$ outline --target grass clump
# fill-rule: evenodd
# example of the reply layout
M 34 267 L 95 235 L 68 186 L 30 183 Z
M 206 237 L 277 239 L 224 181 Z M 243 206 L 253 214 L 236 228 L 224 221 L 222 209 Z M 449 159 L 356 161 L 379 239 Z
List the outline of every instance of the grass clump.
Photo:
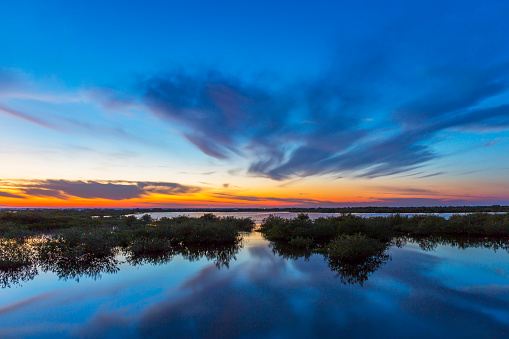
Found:
M 254 222 L 249 218 L 218 217 L 212 214 L 206 214 L 198 218 L 184 217 L 153 219 L 147 213 L 139 218 L 134 215 L 114 215 L 110 217 L 98 216 L 93 216 L 90 211 L 62 210 L 20 210 L 15 212 L 0 211 L 0 237 L 8 239 L 23 239 L 43 234 L 50 235 L 55 239 L 59 247 L 66 246 L 79 251 L 100 252 L 102 247 L 110 247 L 112 241 L 117 246 L 126 247 L 135 239 L 139 238 L 154 239 L 163 239 L 174 245 L 190 244 L 197 245 L 235 243 L 243 232 L 250 232 L 254 227 Z
M 488 246 L 494 249 L 508 249 L 507 240 L 509 236 L 509 213 L 502 214 L 474 213 L 463 215 L 454 215 L 448 219 L 435 215 L 423 215 L 403 216 L 398 214 L 382 217 L 364 218 L 349 214 L 311 220 L 307 215 L 301 214 L 293 219 L 285 219 L 272 215 L 264 219 L 259 230 L 267 240 L 272 241 L 273 252 L 287 258 L 309 258 L 312 253 L 320 253 L 324 255 L 331 269 L 337 272 L 342 282 L 363 284 L 370 274 L 382 266 L 390 258 L 386 251 L 390 245 L 392 239 L 416 239 L 421 247 L 426 250 L 433 250 L 440 242 L 447 243 L 451 241 L 458 246 Z
M 116 215 L 109 217 L 95 217 L 88 212 L 83 214 L 73 210 L 40 211 L 40 215 L 32 211 L 0 212 L 0 270 L 4 269 L 0 275 L 1 283 L 6 286 L 12 282 L 30 278 L 36 265 L 42 270 L 55 272 L 60 278 L 67 279 L 72 278 L 78 280 L 82 276 L 97 278 L 102 272 L 115 273 L 118 269 L 117 254 L 122 253 L 130 263 L 162 263 L 171 260 L 177 253 L 190 260 L 196 260 L 204 256 L 213 259 L 218 267 L 227 266 L 241 245 L 242 232 L 249 232 L 254 228 L 254 222 L 248 218 L 218 217 L 212 214 L 206 214 L 199 218 L 183 217 L 154 219 L 147 214 L 140 217 Z M 21 245 L 28 240 L 35 237 L 39 240 L 28 246 Z M 24 249 L 30 249 L 30 256 L 22 256 Z
M 310 238 L 304 238 L 299 236 L 295 238 L 292 238 L 289 243 L 290 246 L 297 248 L 303 248 L 307 249 L 311 248 L 314 244 L 314 240 Z
M 270 216 L 263 221 L 259 230 L 268 239 L 272 241 L 281 241 L 289 243 L 298 238 L 310 238 L 317 247 L 328 244 L 333 239 L 342 235 L 352 235 L 360 233 L 370 238 L 385 242 L 396 236 L 402 237 L 407 236 L 464 236 L 509 237 L 509 213 L 499 214 L 477 213 L 462 215 L 453 215 L 448 219 L 435 215 L 415 215 L 410 217 L 397 214 L 386 217 L 377 217 L 365 218 L 349 214 L 313 220 L 302 214 L 293 219 L 285 219 L 275 216 Z M 300 243 L 293 241 L 296 245 Z
M 379 253 L 385 250 L 387 245 L 375 239 L 370 238 L 360 233 L 352 235 L 342 235 L 331 241 L 326 250 L 329 258 L 334 261 L 351 262 L 362 261 Z
M 145 219 L 146 223 L 142 223 L 135 226 L 131 225 L 129 229 L 121 229 L 117 233 L 122 239 L 131 238 L 144 238 L 165 239 L 175 246 L 186 245 L 214 245 L 235 243 L 239 240 L 241 232 L 248 232 L 252 230 L 254 226 L 254 222 L 248 218 L 218 217 L 212 214 L 206 214 L 198 218 L 192 218 L 183 216 L 174 218 L 162 218 L 159 220 L 148 222 L 148 218 Z

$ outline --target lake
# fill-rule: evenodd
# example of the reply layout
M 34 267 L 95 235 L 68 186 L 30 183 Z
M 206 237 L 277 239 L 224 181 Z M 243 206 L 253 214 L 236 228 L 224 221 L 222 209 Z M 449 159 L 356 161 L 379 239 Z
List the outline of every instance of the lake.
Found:
M 159 337 L 186 338 L 237 338 L 382 337 L 428 338 L 432 337 L 507 338 L 509 334 L 509 255 L 507 242 L 502 249 L 489 242 L 418 241 L 401 239 L 375 264 L 362 267 L 334 267 L 319 254 L 295 253 L 268 242 L 257 232 L 245 234 L 242 246 L 223 252 L 183 253 L 153 258 L 135 258 L 123 252 L 108 261 L 83 270 L 59 265 L 44 268 L 33 267 L 17 276 L 2 275 L 4 284 L 0 290 L 0 338 L 48 337 L 125 338 Z M 265 216 L 262 212 L 252 216 L 259 223 Z M 161 217 L 164 213 L 152 213 L 152 217 Z

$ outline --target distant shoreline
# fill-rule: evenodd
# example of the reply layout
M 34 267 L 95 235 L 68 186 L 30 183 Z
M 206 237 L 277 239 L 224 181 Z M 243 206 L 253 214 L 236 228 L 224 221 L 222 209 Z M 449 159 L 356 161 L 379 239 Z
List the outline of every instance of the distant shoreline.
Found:
M 89 212 L 95 215 L 113 215 L 161 212 L 204 212 L 208 213 L 213 212 L 265 212 L 263 213 L 278 212 L 307 213 L 390 213 L 394 214 L 401 213 L 463 213 L 486 212 L 509 212 L 509 206 L 492 205 L 490 206 L 466 206 L 428 207 L 424 206 L 420 207 L 352 207 L 330 208 L 302 208 L 298 207 L 294 208 L 124 208 L 61 208 L 0 208 L 0 211 L 31 210 L 74 210 L 84 212 Z

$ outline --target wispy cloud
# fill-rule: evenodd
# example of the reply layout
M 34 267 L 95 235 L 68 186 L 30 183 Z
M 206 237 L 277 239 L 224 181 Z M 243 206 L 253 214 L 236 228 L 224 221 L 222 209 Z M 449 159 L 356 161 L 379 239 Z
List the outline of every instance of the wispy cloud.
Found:
M 76 134 L 91 135 L 95 137 L 122 139 L 142 144 L 159 145 L 150 142 L 142 135 L 133 131 L 132 126 L 120 123 L 118 119 L 112 121 L 104 111 L 97 111 L 97 102 L 102 103 L 105 109 L 114 109 L 108 106 L 106 94 L 100 95 L 104 90 L 65 89 L 53 88 L 51 84 L 41 82 L 22 72 L 0 68 L 0 114 L 16 118 L 32 124 L 65 134 Z M 116 90 L 115 102 L 119 106 L 128 105 Z M 73 108 L 80 111 L 86 106 L 91 114 L 70 114 Z M 21 102 L 25 104 L 22 109 L 12 109 Z M 39 110 L 39 104 L 44 108 Z
M 494 204 L 498 201 L 502 201 L 500 198 L 486 199 L 479 200 L 475 199 L 470 200 L 458 198 L 454 199 L 442 198 L 413 198 L 410 197 L 406 198 L 392 198 L 378 199 L 375 201 L 367 203 L 359 203 L 352 206 L 377 206 L 400 207 L 405 207 L 434 206 L 467 206 L 472 205 L 476 206 L 481 205 L 489 205 Z
M 435 190 L 427 189 L 423 188 L 407 187 L 382 186 L 381 186 L 371 188 L 372 191 L 376 191 L 382 194 L 395 195 L 393 194 L 409 195 L 413 196 L 418 195 L 440 195 L 440 193 Z
M 445 172 L 439 171 L 441 172 L 437 172 L 429 174 L 427 174 L 422 176 L 416 177 L 419 179 L 432 177 L 439 176 L 445 174 Z
M 54 130 L 58 130 L 55 126 L 48 122 L 44 120 L 35 117 L 26 113 L 17 110 L 11 109 L 2 105 L 0 105 L 0 113 L 2 113 L 5 115 L 11 116 L 46 128 Z
M 470 6 L 456 12 L 453 19 L 448 11 L 424 12 L 420 9 L 380 23 L 376 30 L 361 33 L 353 39 L 348 36 L 338 40 L 339 52 L 330 72 L 318 78 L 296 82 L 289 86 L 282 82 L 270 83 L 227 74 L 218 70 L 198 71 L 183 70 L 150 74 L 137 84 L 137 91 L 130 95 L 106 91 L 105 104 L 112 106 L 136 103 L 148 108 L 154 115 L 178 128 L 183 137 L 207 155 L 222 160 L 239 156 L 248 159 L 247 172 L 277 180 L 327 174 L 374 178 L 412 171 L 441 156 L 433 148 L 434 137 L 444 129 L 460 133 L 476 131 L 497 131 L 509 129 L 509 103 L 488 104 L 489 100 L 508 92 L 509 68 L 507 48 L 502 47 L 509 25 L 501 21 L 497 11 L 484 11 L 483 7 Z
M 101 104 L 103 109 L 125 111 L 131 110 L 146 111 L 171 126 L 171 134 L 175 131 L 204 154 L 223 161 L 240 158 L 243 165 L 242 174 L 267 177 L 276 180 L 286 180 L 318 175 L 371 178 L 413 172 L 442 156 L 434 146 L 437 135 L 444 131 L 460 133 L 509 131 L 509 68 L 507 42 L 509 23 L 501 13 L 506 13 L 509 8 L 502 0 L 488 6 L 472 3 L 456 8 L 451 16 L 451 5 L 440 8 L 422 4 L 409 6 L 398 4 L 390 16 L 376 15 L 376 20 L 368 26 L 363 22 L 348 21 L 347 32 L 338 32 L 335 46 L 337 53 L 327 72 L 312 78 L 288 79 L 247 76 L 213 68 L 162 71 L 138 76 L 132 90 L 117 88 L 97 88 L 82 90 L 83 100 Z M 104 124 L 91 118 L 76 118 L 61 114 L 43 116 L 12 109 L 2 102 L 0 112 L 41 126 L 69 133 L 81 132 L 87 134 L 144 142 L 143 135 L 131 124 Z M 27 86 L 13 73 L 0 68 L 0 94 Z M 49 100 L 46 92 L 39 97 Z
M 212 193 L 216 198 L 233 200 L 241 202 L 243 201 L 250 202 L 279 202 L 291 204 L 306 205 L 306 206 L 317 205 L 333 205 L 338 203 L 330 201 L 326 201 L 313 199 L 297 198 L 285 198 L 275 197 L 255 196 L 243 195 L 239 194 L 219 193 Z

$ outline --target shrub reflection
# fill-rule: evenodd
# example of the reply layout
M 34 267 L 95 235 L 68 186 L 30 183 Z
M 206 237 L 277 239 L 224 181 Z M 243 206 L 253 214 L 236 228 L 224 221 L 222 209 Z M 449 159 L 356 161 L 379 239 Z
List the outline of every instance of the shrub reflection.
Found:
M 476 247 L 509 250 L 509 214 L 474 213 L 465 215 L 454 215 L 449 219 L 434 215 L 402 216 L 398 214 L 385 217 L 364 218 L 350 214 L 311 220 L 307 214 L 301 214 L 291 220 L 272 215 L 263 220 L 259 232 L 272 243 L 273 252 L 287 259 L 309 258 L 313 253 L 322 254 L 332 270 L 337 272 L 341 282 L 348 284 L 363 284 L 371 274 L 383 266 L 390 258 L 386 251 L 393 245 L 401 248 L 407 241 L 417 242 L 422 250 L 429 251 L 434 250 L 439 244 L 462 248 Z
M 236 256 L 242 246 L 242 232 L 251 231 L 254 225 L 251 219 L 222 218 L 207 214 L 199 218 L 182 217 L 153 220 L 147 214 L 140 219 L 130 216 L 99 220 L 94 220 L 89 224 L 84 224 L 84 220 L 68 218 L 63 222 L 52 224 L 48 221 L 30 218 L 22 214 L 18 216 L 7 215 L 8 222 L 1 224 L 3 236 L 0 240 L 0 283 L 3 288 L 21 284 L 34 278 L 38 273 L 38 269 L 44 272 L 54 272 L 61 280 L 73 279 L 77 281 L 82 277 L 101 278 L 102 273 L 113 274 L 119 270 L 119 265 L 124 262 L 118 259 L 123 256 L 127 263 L 134 266 L 148 264 L 163 264 L 169 262 L 178 254 L 189 261 L 195 261 L 204 257 L 213 262 L 217 268 L 229 267 L 231 261 L 236 260 Z M 81 222 L 76 226 L 72 226 L 72 220 Z
M 390 243 L 383 243 L 369 251 L 369 254 L 361 258 L 357 255 L 353 256 L 349 256 L 346 250 L 343 256 L 331 255 L 330 248 L 327 247 L 316 249 L 297 247 L 284 242 L 271 242 L 272 252 L 286 260 L 294 260 L 301 259 L 308 260 L 313 254 L 322 256 L 327 263 L 332 272 L 336 272 L 336 276 L 344 285 L 355 284 L 362 286 L 367 281 L 370 275 L 382 267 L 391 257 L 385 252 L 390 247 Z M 354 242 L 353 239 L 345 239 L 345 241 L 352 241 L 349 245 L 353 248 L 359 244 Z
M 33 215 L 27 212 L 23 214 L 6 213 L 0 219 L 0 285 L 4 289 L 33 279 L 40 271 L 55 273 L 60 279 L 101 278 L 101 274 L 115 274 L 122 262 L 133 266 L 167 264 L 179 255 L 190 262 L 205 258 L 214 263 L 218 269 L 230 266 L 243 246 L 242 233 L 252 231 L 254 224 L 252 220 L 229 217 L 223 218 L 208 214 L 198 218 L 183 217 L 154 219 L 147 215 L 139 219 L 132 216 L 94 219 L 71 215 Z M 424 251 L 432 251 L 439 245 L 447 245 L 463 249 L 472 247 L 509 251 L 509 240 L 502 235 L 507 233 L 508 214 L 498 215 L 479 214 L 467 216 L 456 216 L 447 221 L 435 216 L 402 217 L 398 215 L 365 219 L 350 215 L 312 220 L 304 213 L 293 219 L 284 219 L 272 216 L 263 221 L 260 230 L 269 241 L 273 253 L 287 260 L 308 259 L 313 255 L 321 255 L 342 283 L 363 285 L 372 273 L 379 269 L 389 260 L 388 249 L 392 246 L 402 246 L 407 242 L 416 242 Z
M 10 287 L 13 285 L 20 285 L 24 282 L 31 280 L 38 274 L 37 268 L 34 262 L 31 250 L 25 243 L 25 241 L 17 241 L 10 239 L 0 239 L 0 287 L 3 288 Z
M 151 264 L 155 265 L 169 263 L 177 254 L 190 261 L 195 261 L 205 257 L 208 261 L 213 261 L 218 269 L 224 267 L 228 268 L 232 260 L 236 260 L 236 256 L 242 247 L 241 240 L 229 245 L 220 245 L 172 246 L 162 249 L 141 251 L 139 246 L 116 247 L 113 243 L 109 248 L 104 247 L 100 250 L 89 248 L 83 243 L 68 244 L 60 238 L 54 239 L 35 238 L 25 242 L 18 242 L 2 239 L 0 241 L 0 288 L 6 288 L 21 284 L 35 278 L 39 271 L 55 273 L 59 278 L 64 280 L 73 279 L 78 281 L 83 277 L 96 279 L 101 278 L 102 274 L 113 274 L 119 271 L 119 265 L 125 262 L 133 266 Z M 119 260 L 120 255 L 125 256 L 125 261 Z

